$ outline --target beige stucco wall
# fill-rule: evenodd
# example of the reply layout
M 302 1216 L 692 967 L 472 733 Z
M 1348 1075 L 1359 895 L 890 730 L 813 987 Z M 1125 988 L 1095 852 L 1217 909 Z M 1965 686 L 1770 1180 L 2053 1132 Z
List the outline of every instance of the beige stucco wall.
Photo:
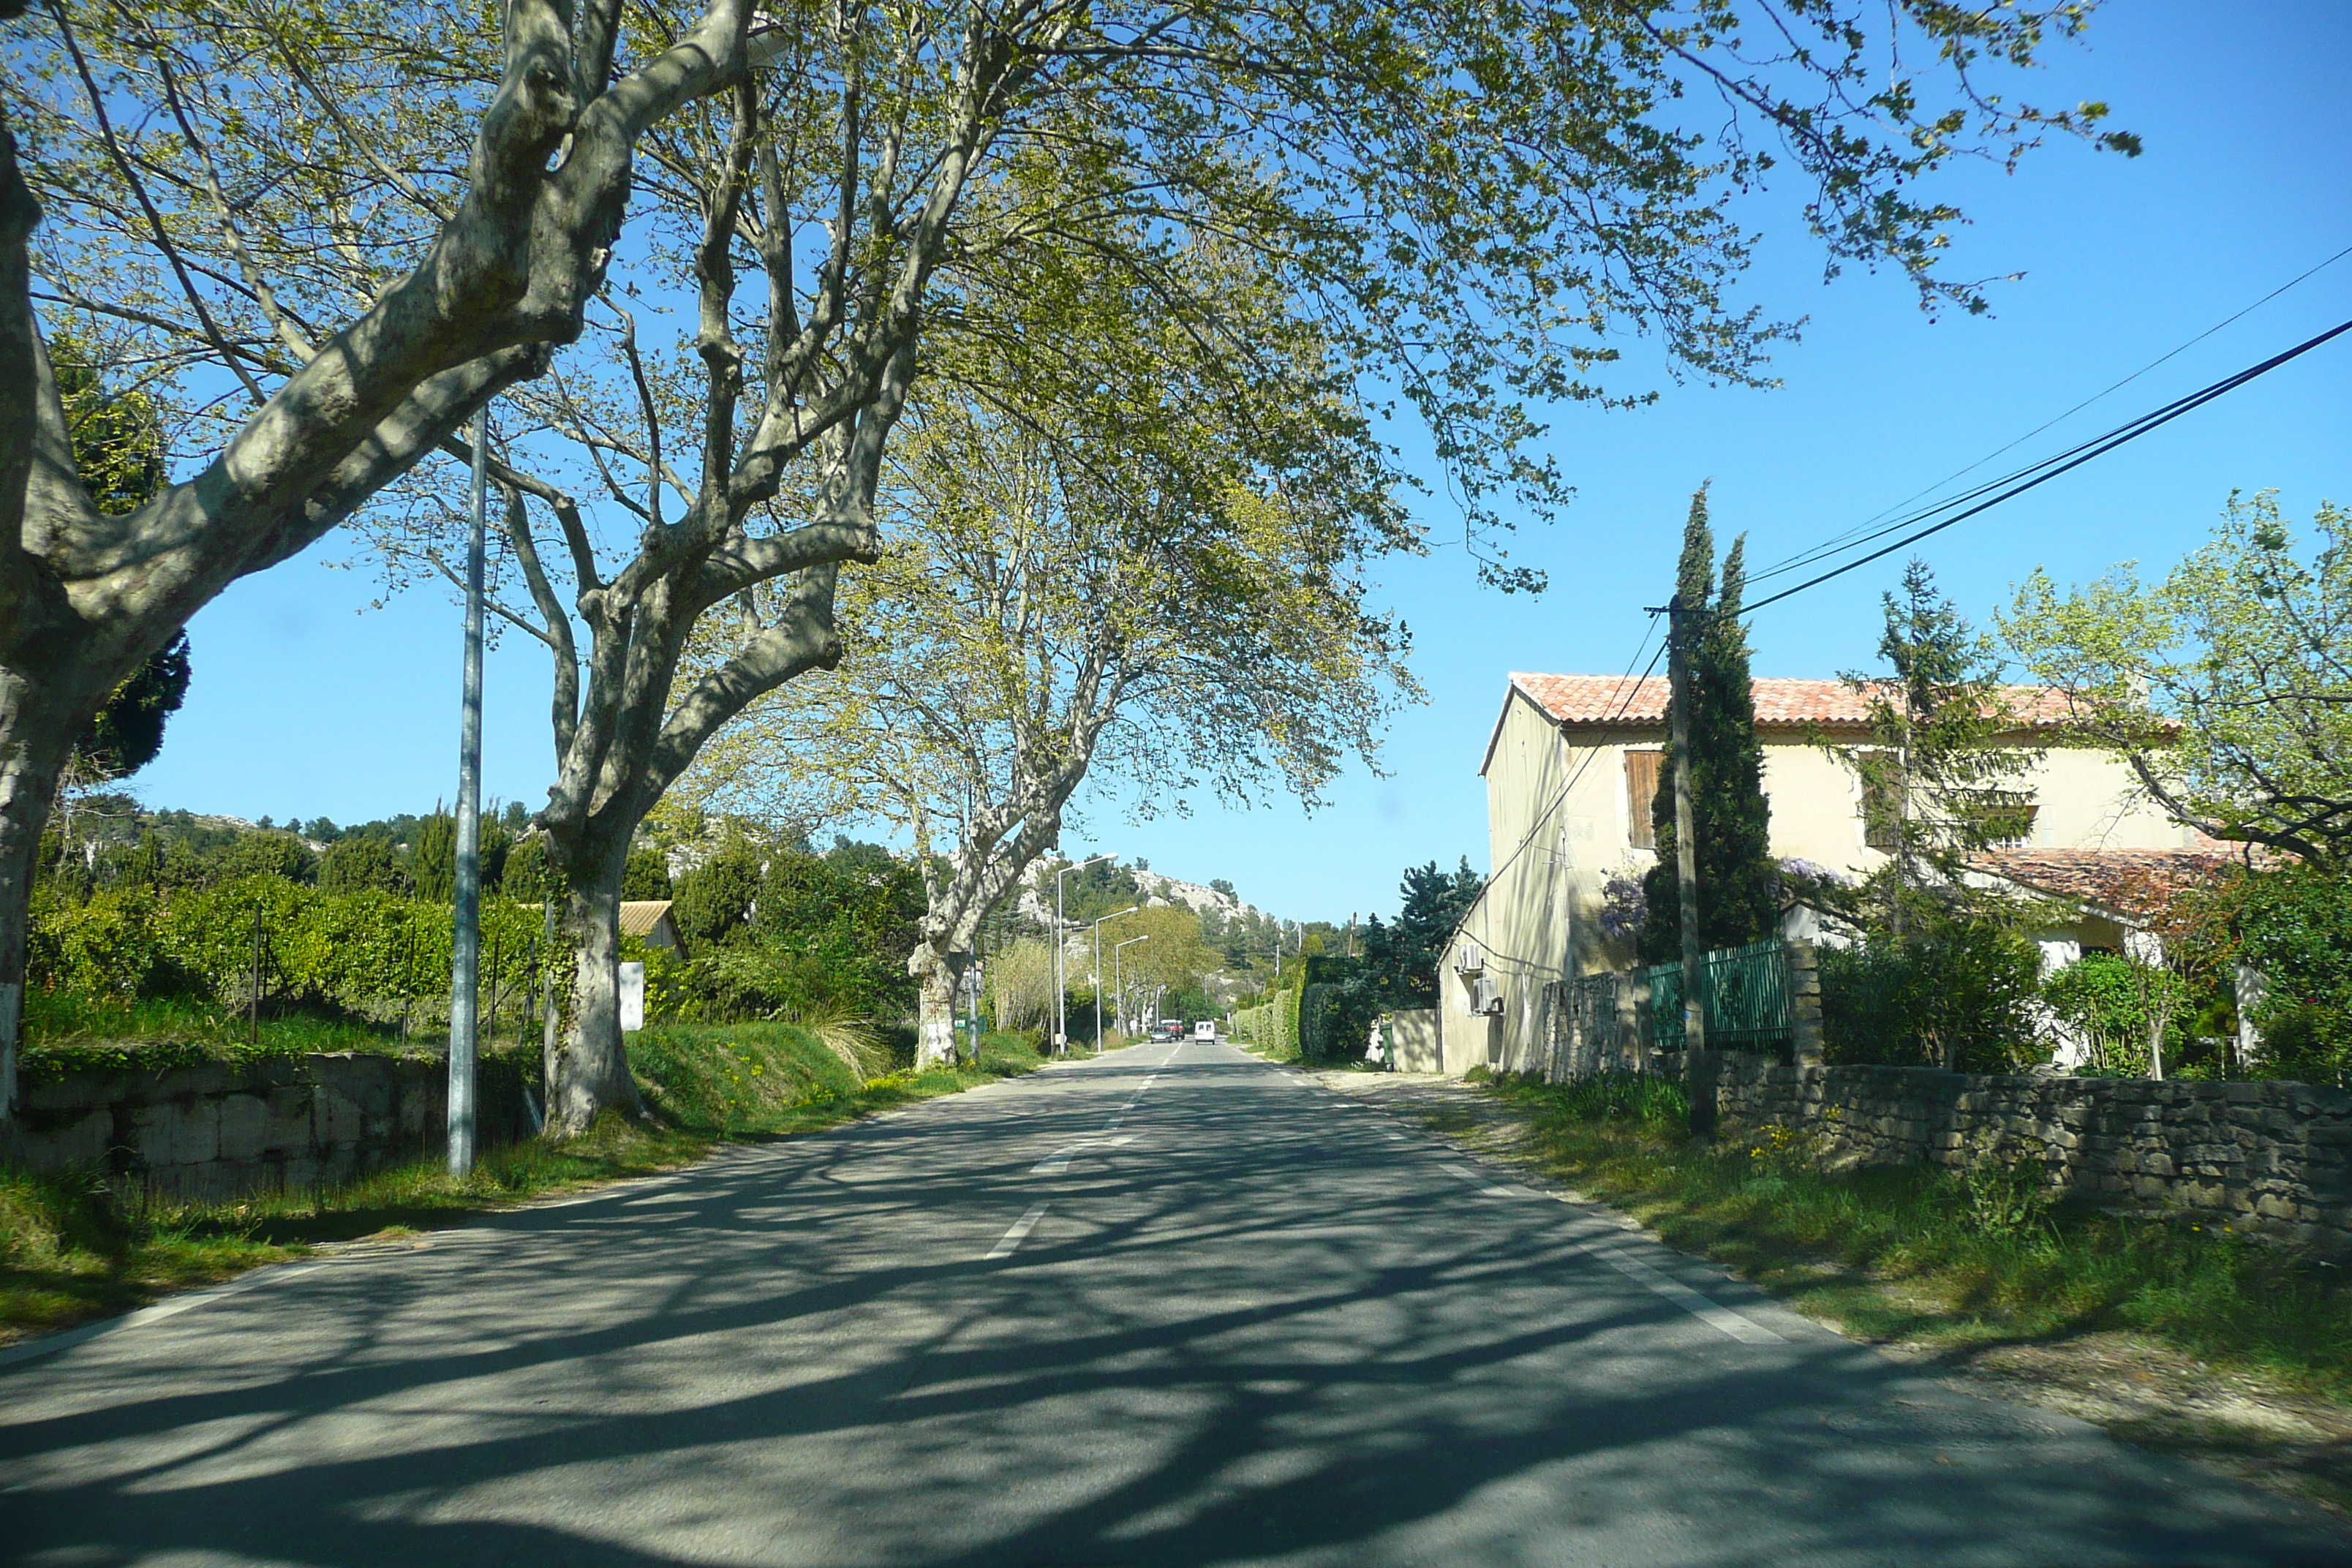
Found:
M 1515 1071 L 1533 1066 L 1543 1033 L 1542 986 L 1565 976 L 1626 965 L 1632 956 L 1627 945 L 1604 940 L 1596 921 L 1606 880 L 1620 871 L 1638 876 L 1654 864 L 1654 852 L 1632 845 L 1633 819 L 1625 774 L 1625 751 L 1664 747 L 1664 727 L 1580 728 L 1571 735 L 1513 688 L 1485 761 L 1489 821 L 1489 883 L 1462 927 L 1461 937 L 1479 942 L 1504 997 L 1499 1019 L 1472 1014 L 1470 986 L 1449 953 L 1441 976 L 1440 1028 L 1444 1071 L 1458 1073 L 1492 1059 Z M 2068 748 L 2046 751 L 2005 787 L 2032 791 L 2039 808 L 2030 847 L 2043 848 L 2152 848 L 2182 847 L 2193 837 L 2135 797 L 2128 766 L 2103 752 Z M 1812 743 L 1766 737 L 1764 784 L 1772 814 L 1772 852 L 1777 858 L 1803 858 L 1860 878 L 1885 858 L 1864 844 L 1860 782 L 1847 766 Z
M 1439 1016 L 1435 1009 L 1402 1010 L 1382 1016 L 1383 1038 L 1393 1071 L 1432 1073 L 1444 1070 L 1440 1045 Z

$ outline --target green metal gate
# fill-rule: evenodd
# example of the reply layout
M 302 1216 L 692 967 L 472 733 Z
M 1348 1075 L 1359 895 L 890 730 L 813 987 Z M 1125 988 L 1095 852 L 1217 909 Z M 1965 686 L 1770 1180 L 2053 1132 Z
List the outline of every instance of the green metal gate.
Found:
M 1702 970 L 1706 1041 L 1714 1048 L 1753 1049 L 1785 1047 L 1792 1038 L 1792 1016 L 1786 946 L 1775 940 L 1738 948 L 1712 951 L 1704 955 Z M 1649 1043 L 1653 1049 L 1681 1049 L 1685 1032 L 1681 965 L 1670 963 L 1649 968 L 1650 1002 L 1646 1013 Z

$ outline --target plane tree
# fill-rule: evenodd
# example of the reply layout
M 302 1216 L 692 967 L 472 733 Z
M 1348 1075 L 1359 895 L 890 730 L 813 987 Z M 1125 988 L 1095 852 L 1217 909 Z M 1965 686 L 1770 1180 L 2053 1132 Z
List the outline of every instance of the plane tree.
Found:
M 359 510 L 499 391 L 537 373 L 575 335 L 621 234 L 638 138 L 666 116 L 744 75 L 750 0 L 719 0 L 648 28 L 614 0 L 510 0 L 488 35 L 473 11 L 414 5 L 283 9 L 234 0 L 188 8 L 61 0 L 33 12 L 10 0 L 11 60 L 0 109 L 0 384 L 17 389 L 0 402 L 0 1119 L 12 1115 L 30 877 L 61 767 L 100 704 L 230 582 L 294 555 Z M 136 508 L 109 511 L 79 478 L 45 332 L 68 321 L 110 346 L 100 372 L 142 371 L 141 394 L 170 411 L 173 479 Z M 437 72 L 414 69 L 425 43 L 446 47 Z
M 1058 346 L 1050 363 L 1007 363 L 979 342 L 941 370 L 886 473 L 882 557 L 845 584 L 838 602 L 844 663 L 781 689 L 715 745 L 692 783 L 716 803 L 880 819 L 905 837 L 924 873 L 928 910 L 908 966 L 919 986 L 922 1060 L 952 1054 L 952 999 L 982 921 L 1058 841 L 1074 797 L 1089 777 L 1108 774 L 1140 814 L 1182 809 L 1201 791 L 1244 798 L 1272 779 L 1311 799 L 1350 754 L 1371 758 L 1385 714 L 1410 688 L 1402 627 L 1367 604 L 1363 569 L 1388 551 L 1419 549 L 1422 540 L 1391 499 L 1391 477 L 1366 412 L 1340 397 L 1316 326 L 1291 314 L 1282 289 L 1234 247 L 1201 246 L 1171 264 L 1213 279 L 1227 325 L 1260 347 L 1261 377 L 1244 388 L 1182 324 L 1138 306 L 1116 273 L 1090 268 L 1034 276 L 1003 320 L 1013 341 L 1048 335 Z

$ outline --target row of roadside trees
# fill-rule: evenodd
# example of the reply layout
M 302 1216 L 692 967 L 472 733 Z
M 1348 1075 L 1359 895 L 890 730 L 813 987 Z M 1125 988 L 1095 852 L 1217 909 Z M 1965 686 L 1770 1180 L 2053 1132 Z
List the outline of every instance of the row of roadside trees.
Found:
M 1929 304 L 1982 302 L 1931 268 L 1954 211 L 1916 187 L 1954 156 L 2019 153 L 2046 132 L 2099 137 L 2100 105 L 2042 112 L 1980 88 L 2084 24 L 2079 5 L 1969 10 L 1902 0 L 1882 26 L 1929 40 L 1927 70 L 1884 71 L 1881 12 L 1858 3 L 1443 12 L 1025 5 L 573 6 L 370 0 L 298 18 L 262 0 L 186 6 L 0 0 L 16 66 L 0 92 L 0 383 L 31 391 L 0 405 L 0 1096 L 10 1114 L 30 882 L 58 784 L 92 715 L 227 585 L 348 526 L 370 531 L 404 572 L 446 571 L 460 432 L 494 400 L 499 615 L 550 651 L 551 789 L 533 818 L 559 879 L 574 978 L 547 1089 L 559 1133 L 635 1101 L 614 1001 L 615 908 L 640 824 L 729 724 L 812 675 L 872 659 L 889 713 L 846 689 L 786 698 L 779 734 L 825 733 L 848 761 L 820 777 L 897 781 L 911 758 L 930 783 L 869 797 L 908 826 L 929 877 L 925 973 L 953 973 L 972 920 L 1051 838 L 1125 691 L 1254 751 L 1229 773 L 1203 755 L 1202 789 L 1265 773 L 1307 788 L 1360 740 L 1327 692 L 1398 688 L 1402 630 L 1362 605 L 1363 563 L 1421 541 L 1396 498 L 1412 479 L 1382 423 L 1391 401 L 1420 421 L 1484 570 L 1519 584 L 1497 547 L 1507 514 L 1545 517 L 1567 496 L 1529 407 L 1636 392 L 1602 380 L 1625 333 L 1650 332 L 1699 374 L 1753 382 L 1781 328 L 1727 294 L 1752 244 L 1730 203 L 1772 169 L 1803 187 L 1806 219 L 1834 258 L 1900 267 Z M 158 414 L 165 482 L 136 500 L 78 476 L 51 343 L 68 330 Z M 1126 618 L 1117 636 L 1037 635 L 1065 589 Z M 1255 672 L 1266 695 L 1149 635 L 1171 615 Z M 939 754 L 940 734 L 990 735 L 985 763 Z M 1759 30 L 1804 43 L 1760 61 L 1742 43 Z M 854 586 L 895 552 L 912 574 Z

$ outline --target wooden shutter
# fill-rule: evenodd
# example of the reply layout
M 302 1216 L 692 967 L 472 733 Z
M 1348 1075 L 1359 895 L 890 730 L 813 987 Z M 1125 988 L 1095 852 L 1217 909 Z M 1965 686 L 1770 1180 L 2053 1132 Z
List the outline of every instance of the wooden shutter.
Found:
M 1629 750 L 1623 752 L 1629 815 L 1630 842 L 1633 847 L 1655 848 L 1655 836 L 1653 824 L 1654 801 L 1660 786 L 1663 752 Z

